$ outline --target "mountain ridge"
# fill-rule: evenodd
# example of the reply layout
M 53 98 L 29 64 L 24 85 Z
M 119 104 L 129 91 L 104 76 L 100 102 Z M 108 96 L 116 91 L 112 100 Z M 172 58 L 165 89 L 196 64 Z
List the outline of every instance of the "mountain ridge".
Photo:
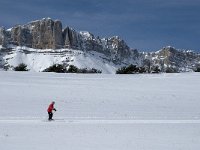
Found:
M 5 47 L 10 44 L 18 46 L 26 46 L 30 48 L 41 49 L 59 49 L 63 48 L 76 49 L 86 51 L 90 51 L 92 50 L 103 53 L 107 55 L 111 55 L 114 56 L 113 59 L 118 59 L 118 61 L 122 58 L 126 57 L 130 55 L 130 49 L 123 39 L 122 41 L 119 37 L 115 36 L 107 38 L 100 39 L 98 35 L 97 37 L 92 34 L 83 34 L 83 32 L 78 32 L 72 28 L 68 26 L 62 29 L 62 23 L 58 20 L 53 21 L 51 18 L 43 18 L 42 20 L 38 20 L 30 22 L 24 25 L 18 25 L 14 27 L 9 30 L 3 29 L 5 28 L 0 28 L 0 45 L 3 45 Z
M 178 50 L 174 48 L 169 46 L 165 47 L 158 51 L 152 52 L 140 52 L 136 49 L 130 48 L 125 41 L 118 36 L 115 36 L 107 38 L 101 38 L 87 31 L 79 31 L 79 32 L 72 28 L 67 26 L 68 27 L 63 28 L 61 21 L 57 20 L 53 20 L 50 18 L 43 18 L 43 19 L 30 22 L 24 25 L 18 25 L 11 28 L 10 29 L 0 28 L 0 32 L 1 58 L 1 67 L 6 65 L 11 67 L 17 65 L 17 63 L 11 63 L 13 59 L 17 59 L 15 57 L 22 59 L 29 59 L 29 54 L 34 52 L 35 56 L 42 53 L 46 55 L 46 56 L 51 54 L 55 51 L 63 51 L 59 54 L 55 54 L 60 56 L 66 55 L 66 57 L 72 57 L 76 59 L 75 57 L 67 53 L 63 53 L 64 51 L 68 51 L 72 52 L 79 51 L 85 55 L 90 53 L 94 53 L 102 57 L 102 63 L 106 60 L 106 64 L 116 69 L 122 66 L 133 64 L 138 66 L 153 67 L 158 66 L 163 72 L 169 67 L 176 68 L 180 71 L 188 71 L 192 69 L 200 64 L 200 54 L 193 51 L 183 50 Z M 79 64 L 78 67 L 92 67 L 88 64 L 83 66 Z M 52 61 L 55 63 L 65 63 L 70 64 L 69 62 Z M 27 61 L 27 63 L 38 63 L 33 61 Z M 92 63 L 95 63 L 95 59 L 92 58 Z M 8 57 L 11 53 L 16 55 Z M 22 58 L 24 54 L 28 58 Z M 90 57 L 98 58 L 96 56 L 92 55 Z M 46 67 L 51 64 L 50 61 Z M 34 71 L 42 71 L 37 69 Z M 22 60 L 17 62 L 23 62 Z M 94 67 L 99 67 L 95 65 Z M 69 58 L 65 58 L 66 60 Z M 41 62 L 41 66 L 43 65 Z

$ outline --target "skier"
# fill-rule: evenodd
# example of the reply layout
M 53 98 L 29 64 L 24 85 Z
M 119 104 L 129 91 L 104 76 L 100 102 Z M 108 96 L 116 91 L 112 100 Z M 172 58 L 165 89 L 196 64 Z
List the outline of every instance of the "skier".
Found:
M 52 119 L 53 115 L 53 110 L 56 111 L 56 109 L 54 107 L 55 102 L 53 101 L 49 106 L 47 110 L 49 117 L 48 121 L 49 120 L 50 121 L 54 119 Z

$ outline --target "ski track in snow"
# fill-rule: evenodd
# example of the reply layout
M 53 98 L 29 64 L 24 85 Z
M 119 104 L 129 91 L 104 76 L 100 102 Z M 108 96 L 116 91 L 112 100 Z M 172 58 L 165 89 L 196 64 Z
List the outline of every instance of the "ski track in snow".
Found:
M 21 124 L 19 123 L 26 124 L 30 124 L 34 123 L 39 124 L 47 122 L 52 123 L 65 123 L 72 124 L 70 123 L 77 124 L 200 124 L 200 120 L 113 120 L 108 120 L 90 119 L 83 119 L 85 118 L 79 119 L 56 119 L 52 121 L 48 121 L 48 120 L 44 118 L 45 119 L 23 119 L 0 119 L 0 123 L 8 123 Z

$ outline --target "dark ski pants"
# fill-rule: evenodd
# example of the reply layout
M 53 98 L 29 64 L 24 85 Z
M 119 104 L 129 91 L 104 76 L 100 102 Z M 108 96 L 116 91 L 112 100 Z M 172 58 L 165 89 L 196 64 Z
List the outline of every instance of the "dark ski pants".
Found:
M 52 112 L 48 112 L 49 118 L 49 120 L 52 120 L 53 114 Z

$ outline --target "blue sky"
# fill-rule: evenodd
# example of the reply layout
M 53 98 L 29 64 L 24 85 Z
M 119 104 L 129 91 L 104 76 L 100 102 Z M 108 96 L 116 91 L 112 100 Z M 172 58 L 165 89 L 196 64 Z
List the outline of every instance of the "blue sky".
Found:
M 118 35 L 125 40 L 130 47 L 145 51 L 157 50 L 165 46 L 170 45 L 182 49 L 191 49 L 200 51 L 200 0 L 0 0 L 0 26 L 3 26 L 7 28 L 14 26 L 16 24 L 24 24 L 28 22 L 46 17 L 49 17 L 53 19 L 58 19 L 62 21 L 63 27 L 70 26 L 79 31 L 89 31 L 101 37 L 107 37 L 115 35 Z

